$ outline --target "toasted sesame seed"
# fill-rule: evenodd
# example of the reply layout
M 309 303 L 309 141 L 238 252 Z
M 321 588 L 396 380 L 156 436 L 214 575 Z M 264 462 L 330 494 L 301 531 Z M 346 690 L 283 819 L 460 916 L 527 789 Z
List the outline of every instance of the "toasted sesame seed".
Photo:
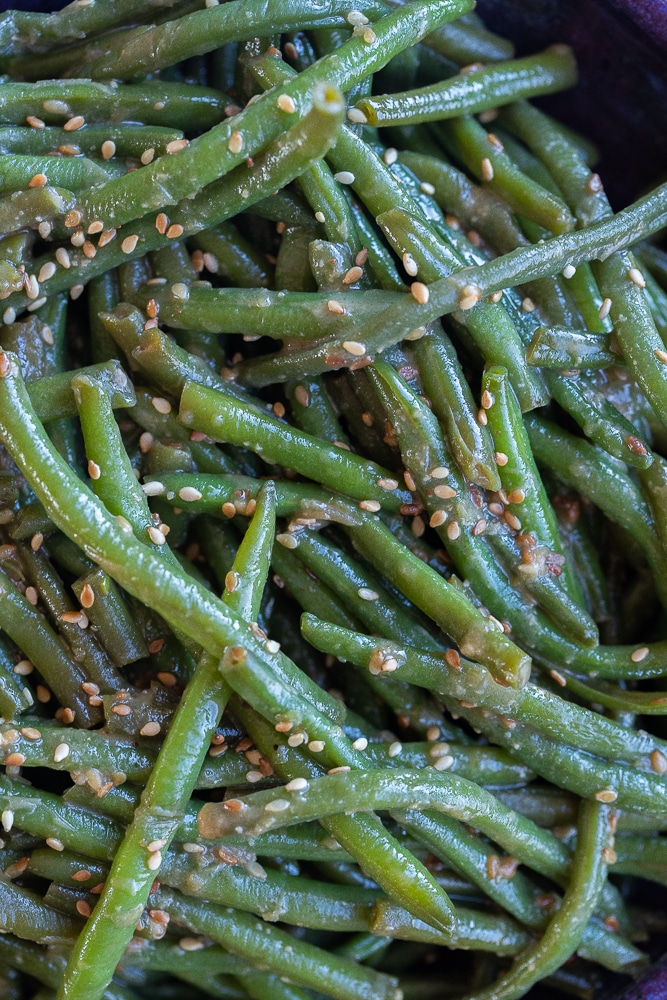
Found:
M 525 499 L 526 493 L 521 489 L 517 489 L 510 492 L 507 498 L 509 503 L 516 504 L 522 503 Z
M 554 669 L 550 669 L 549 673 L 553 680 L 562 687 L 567 687 L 567 681 L 565 677 L 558 671 Z
M 45 122 L 36 116 L 31 115 L 26 117 L 26 121 L 28 125 L 32 128 L 37 129 L 41 129 L 45 128 Z
M 112 707 L 112 712 L 120 717 L 128 717 L 131 713 L 131 706 L 124 704 L 117 704 Z
M 184 227 L 180 224 L 173 224 L 169 226 L 166 232 L 166 237 L 169 239 L 175 239 L 179 238 L 183 235 L 184 231 Z
M 510 512 L 506 511 L 504 516 L 506 522 L 510 528 L 518 532 L 522 527 L 520 519 Z
M 287 94 L 280 94 L 277 99 L 276 102 L 278 109 L 286 113 L 291 114 L 295 113 L 297 109 L 293 98 Z
M 85 240 L 82 246 L 83 254 L 89 259 L 93 259 L 97 253 L 97 249 L 90 240 Z
M 477 285 L 469 284 L 462 289 L 462 294 L 458 301 L 459 310 L 466 311 L 474 307 L 480 300 L 482 296 L 481 290 Z
M 59 852 L 64 851 L 64 845 L 62 841 L 58 838 L 53 837 L 49 837 L 44 841 L 50 848 Z
M 20 731 L 23 736 L 31 741 L 40 740 L 42 737 L 41 731 L 35 728 L 31 727 L 23 727 Z
M 36 173 L 30 180 L 28 184 L 28 188 L 36 188 L 45 186 L 48 182 L 48 177 L 43 173 Z
M 656 749 L 650 755 L 651 766 L 654 771 L 659 774 L 663 774 L 667 773 L 667 758 L 661 751 Z
M 363 125 L 368 123 L 368 119 L 365 113 L 359 108 L 353 107 L 348 109 L 347 114 L 348 120 L 355 124 L 359 124 Z
M 641 271 L 637 267 L 633 267 L 628 270 L 627 275 L 631 282 L 641 288 L 646 288 L 646 281 Z
M 121 244 L 121 249 L 123 253 L 128 254 L 133 253 L 136 248 L 139 239 L 138 235 L 134 234 L 124 238 Z
M 494 176 L 494 170 L 492 162 L 488 157 L 484 157 L 481 161 L 480 168 L 481 175 L 483 180 L 489 182 L 493 180 Z
M 451 487 L 447 485 L 439 485 L 433 488 L 433 494 L 440 499 L 449 499 L 455 497 L 457 494 L 456 490 Z
M 375 42 L 377 37 L 374 31 L 369 27 L 363 31 L 362 35 L 362 39 L 365 44 L 370 45 Z
M 605 319 L 609 314 L 612 304 L 612 300 L 609 298 L 605 298 L 598 312 L 599 319 Z
M 70 750 L 68 744 L 64 743 L 60 743 L 55 749 L 53 755 L 53 759 L 56 763 L 60 762 L 69 756 Z
M 598 801 L 605 803 L 615 802 L 618 796 L 616 791 L 610 788 L 606 788 L 598 791 L 594 794 L 594 798 Z
M 667 363 L 667 351 L 659 349 L 655 349 L 654 354 L 658 360 L 659 360 L 663 363 Z
M 231 518 L 235 516 L 236 512 L 236 508 L 234 504 L 228 501 L 223 503 L 221 508 L 222 512 L 226 517 Z M 276 536 L 279 541 L 279 536 Z
M 501 452 L 495 452 L 494 457 L 495 461 L 498 466 L 503 467 L 507 465 L 509 460 L 507 455 Z
M 102 232 L 98 240 L 98 249 L 102 248 L 112 241 L 117 235 L 117 231 L 115 228 L 111 228 Z
M 116 151 L 116 146 L 113 140 L 106 140 L 102 143 L 101 150 L 102 158 L 105 160 L 109 160 L 115 155 Z
M 348 285 L 353 284 L 360 280 L 363 275 L 363 269 L 359 266 L 355 265 L 348 270 L 343 277 L 342 282 L 343 284 Z
M 171 403 L 166 399 L 162 397 L 151 397 L 151 403 L 156 411 L 164 415 L 170 413 L 172 409 Z
M 446 522 L 447 518 L 447 513 L 443 510 L 436 510 L 431 516 L 429 522 L 429 527 L 436 528 L 442 526 Z
M 159 850 L 149 853 L 146 864 L 150 871 L 156 871 L 160 866 L 162 861 L 162 857 L 161 852 Z
M 153 543 L 159 546 L 164 545 L 166 541 L 166 538 L 162 531 L 156 527 L 150 526 L 147 530 L 148 535 Z
M 343 170 L 344 171 L 339 171 L 334 174 L 335 180 L 342 184 L 346 185 L 350 185 L 354 183 L 355 179 L 355 175 L 351 171 Z
M 461 533 L 461 530 L 458 522 L 454 521 L 449 524 L 447 528 L 447 535 L 449 539 L 453 541 L 459 538 Z
M 25 591 L 25 597 L 33 606 L 37 605 L 39 598 L 38 592 L 34 586 L 28 586 Z
M 342 344 L 343 349 L 349 353 L 356 356 L 363 356 L 366 352 L 366 348 L 364 344 L 356 341 L 344 341 Z
M 327 307 L 328 311 L 337 315 L 343 315 L 345 312 L 344 306 L 340 302 L 336 300 L 331 299 L 327 301 Z
M 419 304 L 424 305 L 428 303 L 430 295 L 428 287 L 422 282 L 416 281 L 411 284 L 410 289 L 412 296 Z
M 632 662 L 638 663 L 644 660 L 648 656 L 650 651 L 647 646 L 643 646 L 636 649 L 632 652 L 631 657 Z
M 521 307 L 524 312 L 530 313 L 534 311 L 536 307 L 534 302 L 530 297 L 526 297 L 522 300 Z
M 81 115 L 77 115 L 70 118 L 64 123 L 63 128 L 66 131 L 75 131 L 83 127 L 85 123 L 85 118 Z

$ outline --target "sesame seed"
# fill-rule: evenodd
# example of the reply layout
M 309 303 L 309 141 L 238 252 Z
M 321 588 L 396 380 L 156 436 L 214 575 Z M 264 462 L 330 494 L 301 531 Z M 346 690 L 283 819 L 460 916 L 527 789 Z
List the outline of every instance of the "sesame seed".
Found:
M 308 788 L 308 781 L 302 777 L 298 777 L 291 780 L 285 785 L 285 790 L 289 792 L 299 792 Z
M 495 452 L 494 457 L 495 461 L 498 466 L 503 467 L 507 465 L 509 460 L 507 455 L 501 452 Z
M 38 282 L 42 283 L 50 279 L 56 272 L 56 265 L 53 261 L 48 261 L 41 267 L 37 277 Z
M 435 760 L 433 766 L 435 770 L 441 771 L 448 770 L 454 763 L 454 758 L 450 755 L 443 755 Z
M 576 272 L 576 268 L 571 264 L 567 264 L 563 270 L 562 274 L 565 279 L 569 279 L 573 277 Z
M 558 671 L 554 669 L 550 669 L 549 673 L 553 680 L 562 687 L 567 687 L 567 681 L 565 677 Z
M 139 239 L 138 235 L 134 234 L 123 239 L 121 246 L 122 253 L 129 254 L 133 253 L 136 248 Z
M 356 341 L 344 341 L 342 344 L 343 349 L 349 353 L 356 356 L 363 356 L 366 352 L 366 348 L 364 344 Z
M 456 490 L 449 486 L 445 485 L 438 485 L 432 490 L 435 496 L 441 499 L 449 499 L 454 497 L 457 495 Z
M 606 864 L 611 865 L 615 864 L 617 860 L 617 855 L 613 848 L 609 847 L 604 847 L 601 851 L 601 855 Z
M 48 846 L 52 849 L 60 852 L 64 850 L 64 845 L 62 841 L 58 838 L 52 837 L 48 837 L 45 841 Z
M 232 570 L 231 570 L 225 575 L 224 585 L 227 592 L 232 593 L 237 589 L 240 583 L 240 577 L 238 573 Z
M 379 599 L 379 594 L 368 588 L 362 587 L 357 590 L 358 595 L 362 600 L 369 601 L 374 601 Z
M 385 151 L 383 155 L 384 163 L 388 166 L 390 166 L 397 162 L 398 158 L 398 151 L 393 147 L 388 147 Z
M 37 277 L 34 275 L 29 275 L 25 284 L 25 291 L 28 298 L 34 301 L 39 297 L 39 285 Z
M 327 770 L 327 775 L 333 775 L 339 773 L 346 773 L 350 771 L 351 767 L 347 765 L 340 765 L 342 766 L 337 766 Z
M 430 295 L 427 285 L 421 282 L 413 282 L 410 287 L 410 290 L 413 297 L 419 304 L 424 305 L 428 303 Z
M 504 518 L 506 522 L 510 528 L 516 531 L 520 530 L 522 525 L 520 519 L 510 512 L 505 512 Z
M 336 300 L 331 299 L 327 301 L 327 307 L 328 311 L 337 315 L 343 315 L 345 312 L 344 306 L 340 302 Z
M 85 118 L 81 115 L 77 115 L 70 118 L 64 123 L 63 128 L 66 131 L 75 131 L 83 127 L 85 123 Z
M 77 300 L 80 297 L 84 290 L 84 284 L 76 284 L 71 286 L 69 290 L 70 299 L 73 301 Z
M 83 253 L 88 259 L 92 259 L 96 256 L 97 252 L 96 248 L 91 241 L 85 240 L 82 246 Z
M 225 516 L 229 518 L 233 518 L 236 513 L 236 509 L 234 504 L 228 501 L 223 503 L 221 508 L 222 512 Z M 278 536 L 276 536 L 278 540 L 280 540 Z
M 202 499 L 203 494 L 194 487 L 187 486 L 181 488 L 178 492 L 179 498 L 187 502 L 194 502 Z
M 533 301 L 530 297 L 526 297 L 522 300 L 521 307 L 524 312 L 530 313 L 534 311 L 536 307 Z
M 280 533 L 276 535 L 276 541 L 284 547 L 288 549 L 296 549 L 298 546 L 298 538 L 294 534 L 284 533 Z
M 433 528 L 439 527 L 445 523 L 447 519 L 447 513 L 443 510 L 436 510 L 431 516 L 429 522 L 429 526 Z
M 90 917 L 92 911 L 90 906 L 86 900 L 78 899 L 75 905 L 76 910 L 79 914 L 85 918 Z
M 98 249 L 102 248 L 112 241 L 117 235 L 117 231 L 115 228 L 111 228 L 102 232 L 98 240 Z
M 47 302 L 47 296 L 41 296 L 33 301 L 27 308 L 27 312 L 33 312 L 39 309 L 43 305 Z
M 157 527 L 151 526 L 147 529 L 148 535 L 153 543 L 159 546 L 164 545 L 166 541 L 166 538 L 162 531 L 160 531 Z
M 167 154 L 174 154 L 184 149 L 189 145 L 189 141 L 185 138 L 182 138 L 173 140 L 168 143 L 165 148 Z
M 162 857 L 161 852 L 158 850 L 149 853 L 147 860 L 147 867 L 152 871 L 156 871 L 160 866 L 162 861 Z
M 389 747 L 387 752 L 389 757 L 392 758 L 400 755 L 403 749 L 403 745 L 398 741 L 394 741 Z
M 345 185 L 349 185 L 353 184 L 355 180 L 355 176 L 352 172 L 345 170 L 339 171 L 334 174 L 334 179 L 340 183 Z
M 76 881 L 85 881 L 89 880 L 92 876 L 90 872 L 86 869 L 80 869 L 71 875 L 72 879 Z
M 112 707 L 112 712 L 120 717 L 128 717 L 131 713 L 131 707 L 127 705 L 123 704 L 117 704 Z
M 25 591 L 25 597 L 33 606 L 37 605 L 39 598 L 37 590 L 34 586 L 28 586 Z
M 282 94 L 277 97 L 276 104 L 278 109 L 286 113 L 291 114 L 295 113 L 297 109 L 295 102 L 291 96 L 287 94 Z
M 308 743 L 308 748 L 311 752 L 316 753 L 323 752 L 325 745 L 324 741 L 318 740 L 313 740 Z
M 458 301 L 459 310 L 466 311 L 474 307 L 480 300 L 482 296 L 481 290 L 477 285 L 469 284 L 463 287 L 461 296 Z
M 204 942 L 199 939 L 188 937 L 182 937 L 178 943 L 180 948 L 187 952 L 192 952 L 204 948 Z M 207 0 L 206 7 L 212 6 L 212 4 Z
M 348 120 L 355 124 L 359 124 L 363 125 L 368 123 L 368 119 L 365 113 L 359 108 L 353 107 L 348 109 L 347 114 Z
M 512 491 L 508 495 L 508 502 L 514 504 L 518 504 L 522 503 L 525 499 L 525 492 L 521 489 L 517 489 Z
M 418 271 L 418 267 L 413 257 L 410 253 L 406 252 L 402 255 L 402 260 L 403 266 L 407 274 L 412 277 L 416 276 Z
M 164 415 L 170 413 L 172 409 L 171 403 L 166 399 L 162 397 L 151 397 L 151 403 L 156 411 Z
M 301 745 L 305 742 L 307 738 L 304 733 L 298 733 L 288 736 L 287 742 L 290 747 L 295 748 Z
M 16 311 L 12 307 L 8 307 L 3 314 L 3 323 L 6 325 L 10 325 L 14 323 L 16 319 Z
M 182 236 L 184 232 L 184 227 L 180 224 L 171 224 L 167 230 L 166 235 L 167 239 L 176 239 Z
M 483 180 L 489 182 L 493 180 L 494 176 L 494 170 L 492 162 L 488 157 L 484 157 L 481 161 L 480 168 L 481 175 Z
M 375 42 L 377 37 L 374 31 L 369 27 L 364 30 L 362 35 L 362 39 L 365 44 L 370 45 Z
M 323 224 L 326 220 L 326 218 L 323 212 L 319 211 L 318 210 L 315 214 L 315 219 L 321 224 Z
M 106 140 L 102 143 L 101 150 L 102 157 L 105 161 L 111 159 L 115 154 L 116 150 L 116 146 L 113 140 Z
M 42 737 L 40 730 L 30 727 L 23 727 L 20 731 L 23 736 L 27 739 L 32 741 L 36 740 L 40 740 Z
M 609 314 L 612 304 L 612 300 L 609 298 L 605 298 L 598 312 L 599 319 L 605 319 Z
M 176 298 L 182 301 L 189 299 L 189 286 L 182 282 L 177 282 L 170 287 L 171 294 Z
M 650 755 L 651 766 L 654 771 L 659 774 L 663 774 L 667 772 L 667 757 L 660 751 L 656 749 Z
M 28 125 L 32 128 L 37 129 L 41 129 L 45 128 L 45 122 L 37 117 L 31 115 L 26 117 L 26 121 Z
M 158 496 L 164 494 L 165 488 L 162 482 L 155 480 L 142 484 L 142 492 L 147 496 Z
M 348 270 L 343 277 L 342 282 L 343 284 L 348 285 L 356 283 L 363 275 L 363 269 L 356 265 Z
M 631 282 L 641 288 L 646 288 L 646 282 L 644 277 L 641 271 L 637 267 L 633 267 L 628 270 L 627 275 Z
M 445 756 L 450 752 L 450 747 L 448 743 L 444 742 L 434 742 L 432 746 L 429 749 L 429 756 L 436 759 L 440 757 Z
M 594 798 L 598 801 L 605 803 L 615 802 L 618 796 L 616 791 L 610 788 L 597 791 L 594 795 Z
M 267 803 L 264 808 L 264 812 L 275 813 L 280 813 L 290 808 L 289 800 L 277 798 Z
M 70 750 L 69 746 L 65 743 L 60 743 L 55 749 L 53 755 L 53 759 L 56 763 L 60 762 L 69 756 Z
M 667 363 L 667 351 L 659 349 L 655 349 L 654 354 L 658 360 L 659 360 L 663 363 Z
M 388 478 L 384 477 L 377 480 L 377 485 L 382 489 L 386 491 L 393 491 L 397 489 L 399 485 L 398 481 L 392 478 Z
M 460 527 L 458 523 L 454 521 L 449 524 L 447 528 L 447 535 L 450 540 L 454 541 L 460 537 L 461 531 Z
M 354 27 L 361 25 L 367 25 L 369 22 L 368 16 L 357 10 L 353 10 L 348 13 L 346 20 Z
M 47 176 L 43 173 L 36 173 L 30 180 L 28 184 L 28 188 L 37 188 L 45 186 L 48 182 Z
M 603 190 L 603 185 L 601 179 L 597 173 L 593 173 L 588 179 L 586 184 L 586 188 L 589 193 L 597 193 Z
M 647 646 L 643 646 L 634 650 L 630 657 L 633 662 L 637 663 L 642 661 L 648 656 L 650 651 Z

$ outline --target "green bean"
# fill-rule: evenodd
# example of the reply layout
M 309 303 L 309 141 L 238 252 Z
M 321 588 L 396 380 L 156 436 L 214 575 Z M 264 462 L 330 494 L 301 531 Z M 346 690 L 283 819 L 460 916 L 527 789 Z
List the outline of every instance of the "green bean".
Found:
M 607 367 L 617 362 L 618 358 L 610 349 L 610 336 L 605 334 L 593 334 L 564 327 L 555 327 L 539 326 L 535 331 L 527 352 L 526 358 L 529 364 L 549 368 L 575 370 Z
M 29 396 L 37 414 L 41 420 L 48 421 L 76 415 L 77 411 L 75 397 L 72 387 L 72 372 L 64 372 L 36 379 L 27 384 Z M 108 361 L 78 369 L 75 375 L 79 378 L 90 378 L 105 389 L 112 407 L 117 408 L 134 404 L 134 395 L 132 387 L 119 362 L 115 360 Z
M 80 921 L 72 919 L 44 903 L 38 893 L 17 886 L 3 876 L 0 877 L 1 922 L 2 932 L 14 934 L 20 937 L 46 944 L 71 944 L 76 938 L 80 925 Z
M 227 96 L 210 88 L 157 80 L 115 86 L 90 80 L 81 79 L 73 81 L 52 80 L 35 83 L 4 83 L 0 104 L 0 123 L 4 125 L 22 125 L 27 117 L 36 115 L 47 124 L 58 125 L 74 116 L 82 116 L 90 123 L 117 123 L 128 121 L 180 129 L 212 128 L 223 118 Z M 76 162 L 70 158 L 55 162 Z M 54 110 L 48 110 L 52 101 Z
M 265 461 L 272 463 L 279 462 L 332 489 L 336 489 L 360 501 L 367 500 L 379 502 L 389 510 L 396 510 L 403 504 L 410 501 L 409 492 L 399 489 L 398 484 L 389 471 L 344 449 L 333 447 L 313 436 L 296 430 L 274 418 L 261 413 L 255 405 L 251 407 L 234 398 L 194 382 L 187 382 L 181 396 L 179 419 L 185 426 L 203 432 L 215 440 L 250 447 Z
M 541 54 L 513 61 L 475 67 L 460 75 L 430 86 L 393 95 L 376 96 L 358 101 L 356 105 L 371 126 L 411 124 L 477 113 L 513 102 L 523 96 L 534 97 L 573 86 L 576 78 L 575 64 L 571 50 L 563 46 L 553 46 Z
M 112 156 L 138 158 L 148 149 L 153 149 L 155 154 L 163 156 L 169 143 L 184 138 L 181 129 L 130 124 L 116 124 L 106 123 L 102 125 L 87 124 L 84 129 L 78 129 L 75 136 L 69 131 L 53 126 L 34 128 L 20 125 L 0 127 L 0 154 L 44 154 L 55 153 L 63 146 L 88 156 L 103 157 L 108 148 L 102 149 L 103 144 L 107 142 L 113 143 L 114 149 Z
M 0 201 L 0 232 L 5 234 L 28 228 L 38 228 L 40 224 L 50 223 L 73 207 L 75 200 L 73 193 L 62 187 L 57 187 L 48 184 L 43 187 L 35 187 L 24 190 L 20 189 Z
M 31 180 L 37 175 L 45 176 L 49 185 L 72 191 L 78 191 L 108 182 L 109 174 L 96 162 L 83 157 L 38 157 L 14 154 L 4 159 L 2 178 L 0 185 L 0 193 L 5 195 L 28 187 Z
M 276 107 L 271 96 L 249 106 L 228 124 L 224 123 L 194 140 L 175 157 L 161 157 L 143 169 L 103 186 L 99 198 L 93 194 L 81 200 L 80 209 L 84 226 L 96 219 L 103 219 L 108 227 L 117 226 L 151 210 L 158 210 L 177 202 L 217 179 L 277 137 L 290 119 Z M 417 41 L 443 21 L 452 19 L 470 6 L 469 0 L 415 0 L 409 6 L 378 21 L 373 29 L 374 39 L 367 43 L 361 36 L 351 38 L 343 47 L 300 74 L 299 79 L 285 88 L 286 95 L 292 98 L 300 115 L 305 116 L 312 106 L 315 82 L 328 79 L 344 92 L 356 82 L 388 62 L 395 51 Z M 232 153 L 228 147 L 229 140 L 236 131 L 243 137 L 242 152 Z M 170 124 L 178 125 L 177 116 L 169 109 Z
M 511 58 L 514 50 L 511 41 L 491 32 L 472 11 L 463 15 L 454 22 L 435 30 L 424 41 L 425 45 L 458 63 L 465 66 L 472 61 L 479 60 L 491 62 L 498 59 Z M 405 0 L 392 0 L 392 3 L 403 3 Z
M 202 262 L 206 269 L 227 278 L 234 284 L 249 287 L 267 287 L 272 284 L 273 269 L 266 259 L 241 233 L 234 225 L 228 222 L 222 222 L 215 227 L 207 229 L 196 235 L 192 241 L 194 246 L 209 256 L 204 256 Z
M 106 573 L 97 568 L 74 581 L 72 588 L 94 628 L 98 638 L 116 666 L 121 667 L 140 659 L 148 654 L 147 646 L 129 609 L 120 591 Z
M 292 419 L 300 430 L 331 442 L 349 444 L 349 439 L 328 396 L 326 386 L 322 379 L 317 378 L 287 384 L 285 388 L 286 395 L 290 403 Z
M 115 855 L 111 870 L 94 915 L 75 945 L 69 960 L 62 991 L 67 997 L 101 996 L 130 938 L 138 907 L 140 913 L 162 860 L 162 849 L 169 846 L 194 787 L 210 741 L 229 697 L 228 686 L 216 683 L 218 665 L 215 656 L 205 652 L 176 712 L 131 824 Z M 258 497 L 256 523 L 239 550 L 232 572 L 238 585 L 227 588 L 231 596 L 228 602 L 240 614 L 256 612 L 266 576 L 275 520 L 275 498 L 270 486 L 266 486 Z M 130 872 L 133 880 L 133 894 L 128 898 L 126 888 Z M 100 952 L 104 953 L 104 963 L 99 960 Z
M 0 644 L 0 716 L 4 720 L 10 718 L 15 718 L 34 704 L 34 697 L 29 685 L 15 673 L 15 659 L 8 647 L 3 640 Z
M 515 1000 L 523 995 L 534 983 L 559 967 L 578 947 L 585 927 L 595 907 L 607 876 L 607 867 L 613 856 L 612 821 L 608 807 L 597 803 L 583 803 L 580 810 L 579 835 L 573 863 L 572 878 L 564 897 L 562 906 L 551 922 L 541 940 L 519 959 L 499 984 L 475 993 L 475 997 L 485 1000 Z

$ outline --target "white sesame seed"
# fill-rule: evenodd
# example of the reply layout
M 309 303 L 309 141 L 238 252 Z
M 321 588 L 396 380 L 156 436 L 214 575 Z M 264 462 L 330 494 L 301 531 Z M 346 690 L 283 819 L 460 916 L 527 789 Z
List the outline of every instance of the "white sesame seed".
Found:
M 53 755 L 53 759 L 56 763 L 60 762 L 69 756 L 70 750 L 68 744 L 64 743 L 60 743 L 55 749 Z
M 360 11 L 356 10 L 351 10 L 348 14 L 346 18 L 349 24 L 355 27 L 361 25 L 367 25 L 369 21 L 368 17 Z
M 612 304 L 612 300 L 609 298 L 605 298 L 598 312 L 599 319 L 605 319 L 609 314 Z
M 447 478 L 449 475 L 449 469 L 446 467 L 434 467 L 429 473 L 429 477 L 438 479 L 443 478 Z
M 454 762 L 454 758 L 450 755 L 445 755 L 440 757 L 434 762 L 433 766 L 435 770 L 441 771 L 448 770 L 452 766 Z
M 141 488 L 143 492 L 146 496 L 158 496 L 163 494 L 165 490 L 163 483 L 159 481 L 152 481 L 143 484 Z
M 164 415 L 170 413 L 172 409 L 171 403 L 166 399 L 162 397 L 151 397 L 151 403 L 156 411 Z
M 368 119 L 365 113 L 359 108 L 353 107 L 348 109 L 347 114 L 348 120 L 355 124 L 359 124 L 363 125 L 368 123 Z
M 159 723 L 154 721 L 149 721 L 142 727 L 140 731 L 140 735 L 147 737 L 157 736 L 161 731 L 161 727 Z
M 353 184 L 355 180 L 355 176 L 351 171 L 342 170 L 344 171 L 339 171 L 334 174 L 334 179 L 342 184 L 349 185 Z
M 37 117 L 31 115 L 26 117 L 26 121 L 28 125 L 32 128 L 37 129 L 41 129 L 45 128 L 45 122 Z
M 429 182 L 424 181 L 420 185 L 420 190 L 425 194 L 431 196 L 431 197 L 435 195 L 436 189 L 434 185 Z
M 47 296 L 41 296 L 32 302 L 27 308 L 27 312 L 33 312 L 40 308 L 45 304 L 47 300 Z
M 162 860 L 162 853 L 158 850 L 149 853 L 147 860 L 147 867 L 152 871 L 156 871 L 160 867 Z
M 426 332 L 426 327 L 420 326 L 415 328 L 405 335 L 404 339 L 408 341 L 415 341 L 420 339 L 425 336 Z
M 494 452 L 494 458 L 497 465 L 503 467 L 508 464 L 509 459 L 507 455 L 501 452 Z
M 460 527 L 458 522 L 454 521 L 449 524 L 447 528 L 447 535 L 450 540 L 454 541 L 460 537 L 461 531 Z
M 6 325 L 10 325 L 14 323 L 16 319 L 16 311 L 12 307 L 8 307 L 3 314 L 3 323 Z
M 368 740 L 364 737 L 358 737 L 351 745 L 352 749 L 356 751 L 362 751 L 366 749 L 368 745 Z
M 369 601 L 374 601 L 379 599 L 379 594 L 368 588 L 362 587 L 357 590 L 358 595 L 362 600 Z
M 37 277 L 34 275 L 29 275 L 26 283 L 25 284 L 25 291 L 28 298 L 34 300 L 38 298 L 39 294 L 39 285 Z
M 461 296 L 458 301 L 459 309 L 466 311 L 474 307 L 480 300 L 482 296 L 481 290 L 476 284 L 468 284 L 463 288 Z
M 429 527 L 436 528 L 442 526 L 446 522 L 447 518 L 447 513 L 443 510 L 436 510 L 431 516 L 429 522 Z
M 299 746 L 306 742 L 307 738 L 304 733 L 296 733 L 289 736 L 287 740 L 288 745 L 294 748 Z
M 526 297 L 522 300 L 521 307 L 524 312 L 530 313 L 534 311 L 536 307 L 534 302 L 530 297 Z
M 308 748 L 311 752 L 316 753 L 323 752 L 325 745 L 324 741 L 318 740 L 313 740 L 308 743 Z
M 8 808 L 3 810 L 0 819 L 4 832 L 9 833 L 12 828 L 14 820 L 14 811 Z
M 77 300 L 80 297 L 84 290 L 84 284 L 76 284 L 71 286 L 69 290 L 70 299 L 73 301 Z
M 93 461 L 89 459 L 87 469 L 88 467 L 88 473 L 91 479 L 96 480 L 100 478 L 101 473 L 101 469 L 99 465 Z
M 166 537 L 158 528 L 154 526 L 150 526 L 147 530 L 148 535 L 153 543 L 159 546 L 164 545 L 166 541 Z
M 398 159 L 398 151 L 393 147 L 388 147 L 385 151 L 383 155 L 383 159 L 386 165 L 389 166 L 393 165 Z
M 111 159 L 115 154 L 116 150 L 116 146 L 114 140 L 106 140 L 102 143 L 101 150 L 102 157 L 105 161 Z
M 667 363 L 667 351 L 659 349 L 655 349 L 654 354 L 658 360 L 659 360 L 663 363 Z
M 319 211 L 318 210 L 315 214 L 315 219 L 321 224 L 323 224 L 326 220 L 326 218 L 323 212 Z
M 327 301 L 327 307 L 328 311 L 337 315 L 343 315 L 345 312 L 344 306 L 340 302 L 336 300 L 331 299 Z
M 177 282 L 171 286 L 171 294 L 176 298 L 180 300 L 187 300 L 189 297 L 189 289 L 186 284 L 181 282 Z
M 449 499 L 454 497 L 457 495 L 456 490 L 451 487 L 447 485 L 439 485 L 433 488 L 433 492 L 435 496 L 441 499 Z
M 419 304 L 424 305 L 428 303 L 430 295 L 428 287 L 424 283 L 416 281 L 411 284 L 410 289 L 412 296 Z
M 633 267 L 628 270 L 627 275 L 631 282 L 641 288 L 646 288 L 646 282 L 644 277 L 642 273 L 638 268 Z
M 66 131 L 75 131 L 83 127 L 85 123 L 85 118 L 81 115 L 77 115 L 70 118 L 64 123 L 63 128 Z
M 285 113 L 292 114 L 296 112 L 296 105 L 292 97 L 286 94 L 280 94 L 276 100 L 276 104 L 279 109 Z
M 488 157 L 484 157 L 481 161 L 480 168 L 482 179 L 488 182 L 492 181 L 494 177 L 494 170 L 492 162 Z
M 634 650 L 630 657 L 632 661 L 636 663 L 644 660 L 648 656 L 650 651 L 648 647 L 644 646 Z
M 594 794 L 594 798 L 598 801 L 605 803 L 610 803 L 616 801 L 618 794 L 614 789 L 608 788 L 600 790 Z
M 277 798 L 267 803 L 264 808 L 265 811 L 271 813 L 280 813 L 290 808 L 289 800 Z
M 202 499 L 203 494 L 200 491 L 193 487 L 186 486 L 181 488 L 178 492 L 178 495 L 181 500 L 188 502 L 194 502 Z
M 342 343 L 342 348 L 349 353 L 356 356 L 363 356 L 366 352 L 366 348 L 364 344 L 356 341 L 346 341 Z
M 165 148 L 167 154 L 174 154 L 184 149 L 189 145 L 189 141 L 183 137 L 179 139 L 173 140 L 168 143 Z
M 133 253 L 136 248 L 139 239 L 138 235 L 135 234 L 128 236 L 121 242 L 121 249 L 123 253 L 128 254 Z
M 359 508 L 372 512 L 376 512 L 381 509 L 381 505 L 378 501 L 372 500 L 364 500 L 359 503 Z
M 153 160 L 155 155 L 155 151 L 154 147 L 148 147 L 142 152 L 140 157 L 140 161 L 142 165 L 146 165 L 150 164 Z
M 302 777 L 298 777 L 289 781 L 285 786 L 285 790 L 291 792 L 297 792 L 302 791 L 308 788 L 308 781 Z
M 56 272 L 56 266 L 54 262 L 49 261 L 42 265 L 39 272 L 37 280 L 41 283 L 50 279 Z
M 562 274 L 565 279 L 569 279 L 573 277 L 576 272 L 576 268 L 571 264 L 567 264 L 562 270 Z
M 403 745 L 398 741 L 394 741 L 389 747 L 387 752 L 389 757 L 392 758 L 400 755 L 403 749 Z
M 298 546 L 298 540 L 295 535 L 286 533 L 280 533 L 276 535 L 276 541 L 284 547 L 288 549 L 296 549 Z
M 377 37 L 374 31 L 369 27 L 364 30 L 362 35 L 362 39 L 365 44 L 370 45 L 375 42 Z
M 434 742 L 432 746 L 429 749 L 429 756 L 435 758 L 446 756 L 450 750 L 449 744 L 445 742 Z
M 410 253 L 406 252 L 402 255 L 402 260 L 403 266 L 407 274 L 412 277 L 416 276 L 418 271 L 418 267 L 413 257 Z

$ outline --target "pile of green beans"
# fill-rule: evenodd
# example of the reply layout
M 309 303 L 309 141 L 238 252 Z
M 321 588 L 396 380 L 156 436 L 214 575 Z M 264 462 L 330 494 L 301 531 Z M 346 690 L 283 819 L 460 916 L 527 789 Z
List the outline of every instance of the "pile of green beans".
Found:
M 561 44 L 521 58 L 473 14 L 473 0 L 229 0 L 75 0 L 57 14 L 0 14 L 0 950 L 0 995 L 11 1000 L 200 1000 L 505 1000 L 570 996 L 592 1000 L 639 974 L 653 955 L 651 932 L 665 932 L 665 913 L 642 902 L 642 884 L 667 882 L 667 427 L 667 257 L 655 237 L 667 224 L 666 184 L 615 214 L 606 199 L 593 146 L 530 101 L 576 84 L 576 54 Z

